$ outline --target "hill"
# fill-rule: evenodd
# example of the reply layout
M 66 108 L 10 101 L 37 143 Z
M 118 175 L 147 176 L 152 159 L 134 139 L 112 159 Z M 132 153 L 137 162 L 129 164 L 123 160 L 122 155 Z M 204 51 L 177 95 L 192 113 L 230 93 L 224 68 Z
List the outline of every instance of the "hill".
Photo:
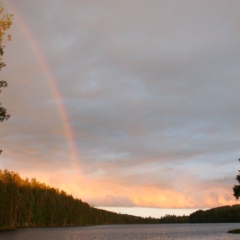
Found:
M 115 224 L 158 223 L 158 219 L 137 217 L 125 214 L 119 214 L 91 207 L 88 203 L 84 202 L 80 199 L 77 199 L 72 196 L 67 194 L 63 191 L 50 187 L 42 183 L 40 183 L 35 179 L 22 179 L 18 173 L 6 170 L 0 170 L 0 229 L 11 229 L 25 227 L 39 227 L 62 226 L 81 226 L 88 225 L 111 224 Z
M 193 213 L 188 216 L 183 216 L 167 215 L 159 219 L 159 223 L 233 223 L 240 222 L 240 205 L 235 205 L 231 206 L 225 206 L 214 208 L 207 210 L 199 210 Z
M 232 206 L 225 206 L 214 208 L 208 210 L 202 211 L 204 210 L 199 210 L 189 215 L 189 222 L 192 223 L 231 223 L 240 222 L 240 205 L 234 205 Z

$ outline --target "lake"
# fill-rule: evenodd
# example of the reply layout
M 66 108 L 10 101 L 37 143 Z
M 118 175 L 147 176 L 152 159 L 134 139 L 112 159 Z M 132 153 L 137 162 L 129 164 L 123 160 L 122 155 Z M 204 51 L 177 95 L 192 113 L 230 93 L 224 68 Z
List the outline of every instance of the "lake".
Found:
M 0 232 L 0 240 L 131 240 L 135 239 L 138 240 L 193 240 L 239 240 L 240 235 L 228 234 L 227 231 L 231 229 L 240 228 L 240 223 L 238 224 L 178 224 L 140 225 L 116 225 L 94 226 L 85 227 L 47 228 L 37 228 L 21 229 L 14 231 L 6 231 Z

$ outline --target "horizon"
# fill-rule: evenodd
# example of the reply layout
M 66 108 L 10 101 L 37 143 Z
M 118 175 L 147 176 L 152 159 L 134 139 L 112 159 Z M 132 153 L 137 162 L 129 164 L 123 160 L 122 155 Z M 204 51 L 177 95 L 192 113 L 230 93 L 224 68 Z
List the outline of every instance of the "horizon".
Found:
M 167 215 L 184 216 L 188 216 L 192 213 L 195 212 L 200 209 L 196 208 L 197 209 L 183 209 L 161 208 L 133 207 L 97 207 L 98 209 L 102 209 L 108 211 L 123 214 L 128 214 L 130 215 L 143 217 L 145 218 L 150 217 L 155 218 L 159 218 L 163 217 Z M 202 210 L 208 210 L 206 209 L 201 209 Z
M 1 125 L 1 143 L 0 168 L 17 172 L 24 178 L 34 178 L 50 186 L 61 189 L 77 198 L 98 208 L 137 214 L 145 217 L 168 213 L 189 213 L 194 209 L 207 209 L 220 206 L 237 204 L 232 188 L 236 183 L 235 178 L 239 171 L 240 141 L 239 130 L 240 122 L 239 93 L 240 85 L 239 78 L 240 74 L 239 13 L 240 2 L 236 0 L 191 1 L 186 0 L 180 2 L 169 0 L 147 2 L 143 0 L 89 2 L 72 0 L 70 5 L 67 0 L 52 1 L 10 0 L 3 3 L 7 13 L 14 13 L 13 26 L 10 30 L 13 41 L 6 43 L 3 59 L 8 65 L 1 70 L 2 79 L 8 81 L 8 87 L 4 89 L 0 95 L 0 101 L 12 117 Z

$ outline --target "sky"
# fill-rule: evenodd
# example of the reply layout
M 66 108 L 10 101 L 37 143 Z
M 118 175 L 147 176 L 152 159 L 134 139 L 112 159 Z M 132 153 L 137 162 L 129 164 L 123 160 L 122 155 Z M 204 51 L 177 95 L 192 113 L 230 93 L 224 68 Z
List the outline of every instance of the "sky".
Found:
M 63 190 L 93 206 L 136 215 L 158 217 L 166 213 L 188 213 L 194 210 L 236 204 L 232 190 L 239 167 L 240 147 L 240 80 L 240 0 L 87 0 L 40 0 L 9 0 L 1 2 L 5 5 L 7 12 L 14 14 L 14 25 L 11 30 L 13 40 L 6 43 L 4 59 L 7 65 L 1 72 L 1 79 L 8 81 L 8 86 L 0 95 L 0 101 L 12 116 L 0 126 L 0 146 L 3 152 L 0 156 L 0 168 L 18 172 L 23 177 L 36 178 L 40 181 Z

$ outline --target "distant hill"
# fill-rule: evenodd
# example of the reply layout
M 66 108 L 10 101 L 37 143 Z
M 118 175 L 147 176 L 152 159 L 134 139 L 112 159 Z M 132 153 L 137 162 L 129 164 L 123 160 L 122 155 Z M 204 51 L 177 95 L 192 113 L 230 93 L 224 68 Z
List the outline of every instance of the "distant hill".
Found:
M 159 223 L 233 223 L 240 222 L 240 205 L 235 205 L 231 206 L 226 206 L 214 208 L 207 210 L 199 210 L 193 213 L 188 216 L 183 216 L 167 215 L 159 219 Z
M 22 179 L 18 173 L 6 170 L 0 170 L 0 229 L 11 229 L 25 227 L 38 227 L 61 226 L 80 226 L 89 225 L 112 224 L 158 223 L 158 219 L 137 217 L 125 214 L 119 214 L 94 208 L 87 203 L 83 201 L 65 193 L 65 192 L 48 186 L 42 183 L 40 183 L 35 179 Z
M 203 211 L 204 210 L 199 210 L 193 213 L 189 216 L 189 222 L 192 223 L 231 223 L 240 222 L 240 205 L 234 205 L 232 206 L 227 206 L 219 207 Z

